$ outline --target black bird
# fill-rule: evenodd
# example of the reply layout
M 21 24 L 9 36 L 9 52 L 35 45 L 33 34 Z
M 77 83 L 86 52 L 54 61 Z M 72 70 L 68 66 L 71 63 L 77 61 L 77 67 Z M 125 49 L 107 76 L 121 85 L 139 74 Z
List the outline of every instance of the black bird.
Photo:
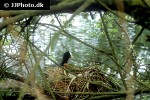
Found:
M 68 62 L 69 58 L 71 58 L 72 57 L 70 52 L 68 51 L 64 53 L 62 61 L 60 65 L 62 66 L 66 63 Z
M 68 68 L 68 65 L 66 66 L 65 63 L 67 63 L 68 62 L 69 58 L 73 57 L 70 52 L 68 51 L 63 54 L 63 59 L 62 59 L 62 62 L 60 64 L 57 64 L 57 63 L 52 65 L 49 65 L 51 68 L 50 69 L 51 72 L 53 72 L 53 73 L 57 71 L 55 68 L 57 68 L 58 70 L 59 66 L 67 67 Z M 44 74 L 47 79 L 49 77 L 49 68 L 48 67 L 45 67 L 45 73 Z M 64 73 L 66 73 L 65 71 Z M 58 65 L 56 66 L 56 65 Z M 56 67 L 54 68 L 54 67 Z M 48 69 L 47 68 L 48 68 Z

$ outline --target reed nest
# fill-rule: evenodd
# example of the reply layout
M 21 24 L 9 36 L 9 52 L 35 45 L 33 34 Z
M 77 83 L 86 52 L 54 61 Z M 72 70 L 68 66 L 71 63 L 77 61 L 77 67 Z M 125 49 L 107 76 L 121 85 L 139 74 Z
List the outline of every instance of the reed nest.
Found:
M 110 75 L 106 75 L 103 73 L 101 71 L 98 67 L 94 66 L 90 67 L 82 68 L 81 69 L 73 67 L 67 67 L 67 71 L 59 67 L 52 68 L 48 68 L 46 71 L 47 75 L 48 75 L 47 79 L 51 81 L 51 83 L 53 91 L 55 91 L 56 95 L 56 97 L 62 100 L 72 100 L 81 99 L 85 98 L 89 96 L 89 93 L 100 92 L 106 92 L 117 91 L 121 89 L 117 82 L 111 77 L 108 76 Z

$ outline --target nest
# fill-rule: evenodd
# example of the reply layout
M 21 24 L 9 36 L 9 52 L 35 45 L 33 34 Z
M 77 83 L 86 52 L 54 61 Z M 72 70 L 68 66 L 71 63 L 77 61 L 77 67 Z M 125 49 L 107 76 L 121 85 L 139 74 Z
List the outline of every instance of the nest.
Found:
M 102 73 L 98 67 L 88 67 L 80 69 L 76 68 L 73 68 L 73 71 L 70 67 L 69 70 L 69 72 L 65 72 L 62 68 L 58 67 L 54 68 L 50 68 L 48 72 L 47 70 L 48 75 L 48 79 L 53 83 L 52 88 L 55 92 L 57 96 L 57 97 L 61 98 L 61 100 L 65 99 L 63 100 L 81 99 L 86 98 L 87 94 L 81 94 L 83 93 L 103 92 L 107 92 L 116 91 L 121 89 L 118 84 L 114 82 L 112 78 L 109 77 Z M 78 92 L 77 94 L 75 93 Z M 70 72 L 72 73 L 69 73 Z

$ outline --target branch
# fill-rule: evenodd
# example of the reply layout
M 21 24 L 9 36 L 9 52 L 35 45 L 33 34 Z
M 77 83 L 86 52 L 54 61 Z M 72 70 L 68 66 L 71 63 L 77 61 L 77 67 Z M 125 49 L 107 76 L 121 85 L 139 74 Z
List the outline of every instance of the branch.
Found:
M 3 78 L 7 78 L 15 80 L 20 82 L 25 83 L 25 79 L 22 77 L 18 75 L 7 72 L 1 72 L 0 76 Z
M 89 44 L 83 41 L 72 35 L 67 32 L 68 31 L 63 30 L 63 32 L 61 34 L 73 39 L 91 48 L 101 53 L 105 54 L 110 57 L 111 57 L 112 53 L 111 52 L 103 51 L 105 50 L 100 50 L 100 49 Z M 52 24 L 46 24 L 44 25 L 49 25 L 54 27 L 58 29 L 59 30 L 61 30 L 61 28 L 59 28 L 59 27 Z M 41 23 L 39 24 L 43 24 L 45 23 Z
M 113 57 L 118 66 L 117 67 L 118 71 L 122 81 L 125 88 L 126 90 L 127 88 L 127 86 L 124 80 L 123 75 L 121 71 L 121 69 L 119 66 L 120 66 L 119 64 L 118 61 L 117 54 L 116 56 L 115 50 L 112 43 L 111 39 L 108 33 L 107 26 L 106 26 L 101 12 L 100 11 L 100 15 L 104 29 L 104 31 L 108 40 L 109 45 L 110 45 Z
M 54 93 L 63 94 L 71 94 L 80 95 L 78 94 L 83 95 L 90 95 L 91 97 L 87 99 L 90 100 L 96 100 L 111 99 L 125 97 L 127 93 L 126 91 L 118 92 L 93 92 L 95 93 L 91 92 L 62 92 L 54 91 Z M 134 94 L 137 95 L 143 93 L 150 93 L 150 90 L 146 88 L 142 89 L 140 89 L 136 90 Z
M 132 44 L 136 44 L 135 43 L 141 35 L 143 33 L 144 29 L 144 27 L 142 27 L 142 28 L 136 37 L 133 41 Z
M 86 0 L 69 0 L 61 2 L 63 1 L 61 0 L 51 0 L 50 10 L 33 10 L 27 11 L 29 10 L 9 11 L 5 11 L 1 10 L 0 12 L 0 16 L 3 17 L 15 17 L 20 15 L 25 14 L 25 16 L 17 20 L 12 21 L 15 22 L 22 20 L 24 18 L 35 16 L 44 15 L 54 14 L 63 13 L 72 13 L 76 11 L 85 1 Z M 149 7 L 148 3 L 142 1 L 144 1 L 144 0 L 141 1 L 137 0 L 123 0 L 124 4 L 124 11 L 126 11 L 121 13 L 125 13 L 131 16 L 135 19 L 135 23 L 140 25 L 150 30 L 150 17 Z M 120 11 L 117 8 L 117 6 L 115 0 L 108 0 L 110 1 L 104 0 L 95 0 L 98 2 L 93 2 L 92 4 L 82 11 L 82 12 L 89 11 L 110 11 L 115 14 L 117 14 L 113 12 L 116 11 Z M 0 30 L 2 30 L 2 29 L 0 26 Z M 12 22 L 11 23 L 12 25 Z M 1 26 L 1 23 L 0 25 Z

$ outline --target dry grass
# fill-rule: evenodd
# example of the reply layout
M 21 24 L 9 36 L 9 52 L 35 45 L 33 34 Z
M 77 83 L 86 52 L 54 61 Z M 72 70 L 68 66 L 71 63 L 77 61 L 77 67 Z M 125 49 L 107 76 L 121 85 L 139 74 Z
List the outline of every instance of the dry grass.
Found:
M 80 93 L 87 92 L 109 92 L 117 90 L 121 89 L 120 88 L 117 84 L 113 83 L 113 81 L 102 73 L 97 67 L 93 66 L 94 67 L 87 67 L 80 70 L 76 68 L 73 68 L 73 72 L 71 67 L 69 67 L 69 70 L 72 71 L 70 75 L 70 73 L 65 74 L 63 69 L 59 67 L 52 68 L 48 68 L 46 72 L 48 76 L 48 78 L 47 79 L 52 81 L 53 85 L 52 89 L 55 91 L 56 95 L 63 100 L 74 99 L 81 99 L 85 97 L 87 95 L 79 94 L 71 94 L 74 92 L 82 92 Z M 67 91 L 67 95 L 66 93 Z
M 21 83 L 11 80 L 8 81 L 10 82 L 4 82 L 8 84 L 7 85 L 1 82 L 0 86 L 4 88 L 14 87 L 18 87 L 19 88 L 18 92 L 20 91 L 24 91 L 25 94 L 29 94 L 34 97 L 35 97 L 40 100 L 51 100 L 52 98 L 51 93 L 47 90 L 51 88 L 57 100 L 73 100 L 82 99 L 92 95 L 91 93 L 98 92 L 105 92 L 118 91 L 121 89 L 118 84 L 115 83 L 112 78 L 108 77 L 108 75 L 103 74 L 100 69 L 96 66 L 88 67 L 79 69 L 79 67 L 73 67 L 66 65 L 65 68 L 70 71 L 69 72 L 65 71 L 60 67 L 47 67 L 44 72 L 45 73 L 47 78 L 46 81 L 48 82 L 46 82 L 42 80 L 42 84 L 38 83 L 38 82 L 31 85 L 29 85 Z M 44 84 L 47 83 L 48 83 L 48 85 Z M 89 94 L 84 94 L 84 93 L 88 93 Z M 5 87 L 6 86 L 8 87 Z M 13 94 L 13 91 L 12 92 Z

